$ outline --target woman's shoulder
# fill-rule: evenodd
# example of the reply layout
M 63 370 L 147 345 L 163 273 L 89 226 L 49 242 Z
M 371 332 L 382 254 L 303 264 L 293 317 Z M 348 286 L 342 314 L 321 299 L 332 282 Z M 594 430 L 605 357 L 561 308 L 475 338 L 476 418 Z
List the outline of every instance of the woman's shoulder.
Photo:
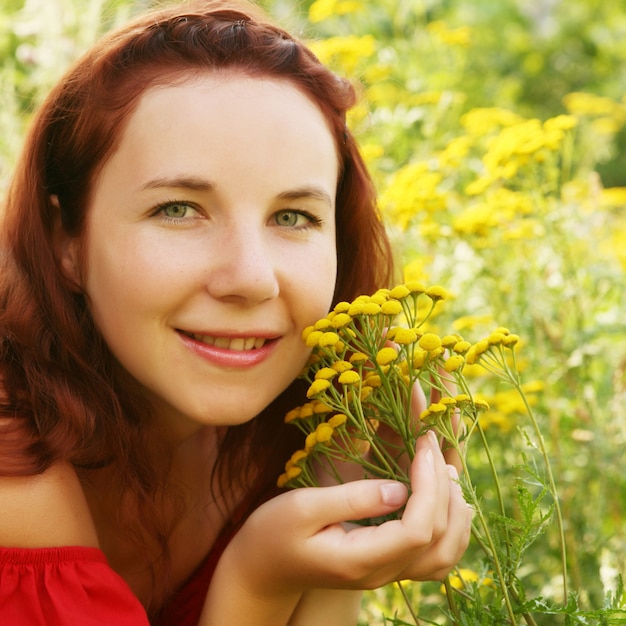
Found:
M 94 525 L 80 481 L 73 467 L 69 463 L 57 462 L 40 474 L 25 476 L 0 476 L 0 547 L 29 548 L 73 546 L 98 547 L 98 541 Z

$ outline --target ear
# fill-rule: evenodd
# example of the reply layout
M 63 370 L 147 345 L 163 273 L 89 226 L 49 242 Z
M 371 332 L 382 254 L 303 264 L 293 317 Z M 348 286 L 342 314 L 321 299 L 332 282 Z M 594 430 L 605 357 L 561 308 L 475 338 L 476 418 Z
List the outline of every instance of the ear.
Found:
M 79 259 L 79 238 L 75 236 L 70 236 L 63 227 L 59 200 L 56 195 L 51 195 L 50 200 L 55 210 L 53 230 L 53 242 L 55 254 L 62 273 L 67 280 L 71 289 L 77 291 L 81 291 L 81 277 Z

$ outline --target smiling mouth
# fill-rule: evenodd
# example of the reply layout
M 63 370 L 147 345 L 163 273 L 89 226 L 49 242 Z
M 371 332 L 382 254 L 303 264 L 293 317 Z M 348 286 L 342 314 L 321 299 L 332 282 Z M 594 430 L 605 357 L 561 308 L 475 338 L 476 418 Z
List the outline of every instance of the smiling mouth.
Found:
M 191 333 L 183 333 L 193 339 L 206 345 L 212 346 L 223 349 L 235 351 L 247 351 L 262 348 L 268 340 L 266 338 L 244 337 L 236 337 L 232 338 L 224 337 L 216 337 L 208 335 L 204 335 Z

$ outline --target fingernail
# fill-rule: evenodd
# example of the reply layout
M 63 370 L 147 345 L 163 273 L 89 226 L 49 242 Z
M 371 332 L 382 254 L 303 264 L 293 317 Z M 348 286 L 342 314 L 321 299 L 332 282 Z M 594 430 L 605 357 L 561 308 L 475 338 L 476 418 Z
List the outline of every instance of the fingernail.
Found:
M 459 479 L 459 475 L 457 470 L 455 466 L 451 465 L 447 465 L 447 469 L 451 479 L 455 480 L 456 481 Z
M 389 506 L 398 507 L 402 505 L 405 501 L 407 496 L 407 489 L 400 483 L 386 483 L 380 486 L 380 492 L 383 503 Z

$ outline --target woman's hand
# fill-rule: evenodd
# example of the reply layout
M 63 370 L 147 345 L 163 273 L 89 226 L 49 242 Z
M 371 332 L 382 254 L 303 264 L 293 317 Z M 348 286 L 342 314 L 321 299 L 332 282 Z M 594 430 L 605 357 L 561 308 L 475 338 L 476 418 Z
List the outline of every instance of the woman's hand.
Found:
M 415 458 L 410 468 L 412 495 L 407 499 L 407 489 L 399 483 L 383 480 L 362 480 L 328 487 L 297 489 L 274 498 L 257 509 L 250 517 L 228 547 L 218 565 L 208 596 L 202 623 L 206 626 L 240 620 L 252 626 L 286 624 L 303 592 L 315 588 L 352 589 L 372 589 L 400 579 L 426 580 L 443 578 L 460 559 L 469 542 L 471 511 L 462 496 L 455 469 L 447 465 L 435 435 L 430 433 L 417 442 Z M 397 509 L 406 504 L 402 518 L 373 527 L 343 528 L 342 522 L 385 515 Z

